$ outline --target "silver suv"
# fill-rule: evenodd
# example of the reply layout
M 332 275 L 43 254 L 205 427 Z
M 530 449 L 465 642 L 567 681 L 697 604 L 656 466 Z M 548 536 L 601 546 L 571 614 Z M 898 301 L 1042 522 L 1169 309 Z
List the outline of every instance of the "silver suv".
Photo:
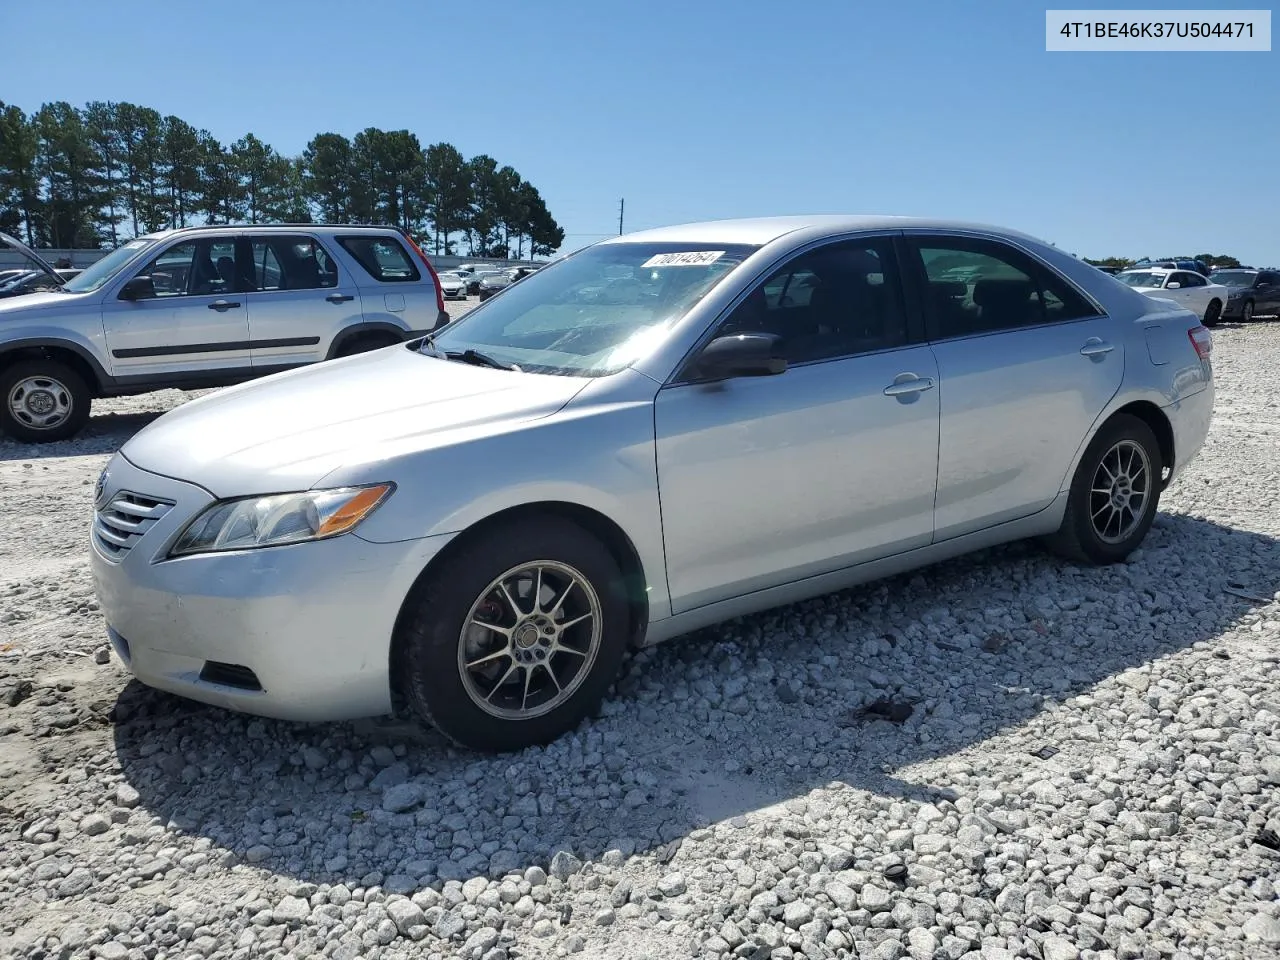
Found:
M 141 393 L 164 388 L 196 388 L 229 385 L 295 367 L 390 345 L 430 332 L 449 321 L 434 268 L 407 234 L 389 227 L 300 225 L 194 227 L 161 232 L 129 241 L 53 291 L 0 300 L 0 431 L 23 441 L 46 442 L 72 437 L 87 423 L 92 398 Z M 0 235 L 3 243 L 26 254 L 41 270 L 53 272 L 35 253 L 11 237 Z

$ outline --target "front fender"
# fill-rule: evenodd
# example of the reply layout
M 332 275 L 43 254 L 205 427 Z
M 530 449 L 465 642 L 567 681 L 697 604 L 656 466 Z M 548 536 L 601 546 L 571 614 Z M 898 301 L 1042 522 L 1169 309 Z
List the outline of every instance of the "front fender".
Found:
M 96 384 L 89 384 L 101 391 L 107 389 L 114 380 L 99 358 L 105 354 L 105 337 L 91 337 L 71 329 L 54 327 L 25 329 L 20 331 L 13 331 L 0 327 L 0 364 L 4 363 L 5 355 L 35 348 L 40 349 L 65 350 L 75 355 L 85 363 L 93 373 Z
M 611 520 L 633 543 L 646 576 L 652 621 L 670 616 L 661 525 L 654 444 L 652 399 L 568 408 L 553 416 L 404 456 L 337 469 L 317 485 L 326 487 L 394 480 L 397 492 L 359 528 L 358 536 L 377 542 L 394 542 L 437 535 L 462 533 L 483 520 L 510 509 L 541 503 L 561 503 L 589 509 Z

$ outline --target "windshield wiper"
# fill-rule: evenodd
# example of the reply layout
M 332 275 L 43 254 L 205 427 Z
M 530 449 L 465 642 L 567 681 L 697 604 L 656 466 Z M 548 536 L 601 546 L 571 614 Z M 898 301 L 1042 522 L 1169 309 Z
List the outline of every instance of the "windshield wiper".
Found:
M 508 363 L 497 359 L 485 353 L 468 348 L 462 351 L 445 351 L 445 357 L 450 360 L 463 362 L 479 366 L 489 367 L 497 369 L 520 372 L 520 367 L 513 363 Z

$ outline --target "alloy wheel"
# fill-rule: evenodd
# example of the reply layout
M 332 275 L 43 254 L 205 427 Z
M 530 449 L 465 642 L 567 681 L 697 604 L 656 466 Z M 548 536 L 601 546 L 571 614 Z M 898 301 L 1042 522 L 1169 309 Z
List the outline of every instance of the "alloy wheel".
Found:
M 1153 479 L 1150 459 L 1141 444 L 1126 438 L 1113 445 L 1101 459 L 1095 471 L 1090 491 L 1090 514 L 1093 530 L 1100 540 L 1108 544 L 1120 543 L 1132 534 L 1141 524 L 1151 492 Z

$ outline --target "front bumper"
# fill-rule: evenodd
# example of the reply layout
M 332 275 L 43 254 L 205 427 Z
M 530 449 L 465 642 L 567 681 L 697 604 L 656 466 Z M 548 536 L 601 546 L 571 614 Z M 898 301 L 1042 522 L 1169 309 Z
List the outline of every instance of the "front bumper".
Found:
M 389 662 L 392 631 L 403 600 L 427 563 L 450 538 L 446 536 L 375 545 L 350 534 L 328 540 L 280 547 L 164 559 L 170 545 L 191 518 L 215 499 L 200 487 L 140 470 L 118 454 L 109 465 L 104 499 L 123 489 L 174 505 L 117 560 L 91 532 L 91 572 L 113 646 L 134 676 L 149 686 L 229 709 L 295 721 L 325 721 L 384 714 L 391 711 Z

